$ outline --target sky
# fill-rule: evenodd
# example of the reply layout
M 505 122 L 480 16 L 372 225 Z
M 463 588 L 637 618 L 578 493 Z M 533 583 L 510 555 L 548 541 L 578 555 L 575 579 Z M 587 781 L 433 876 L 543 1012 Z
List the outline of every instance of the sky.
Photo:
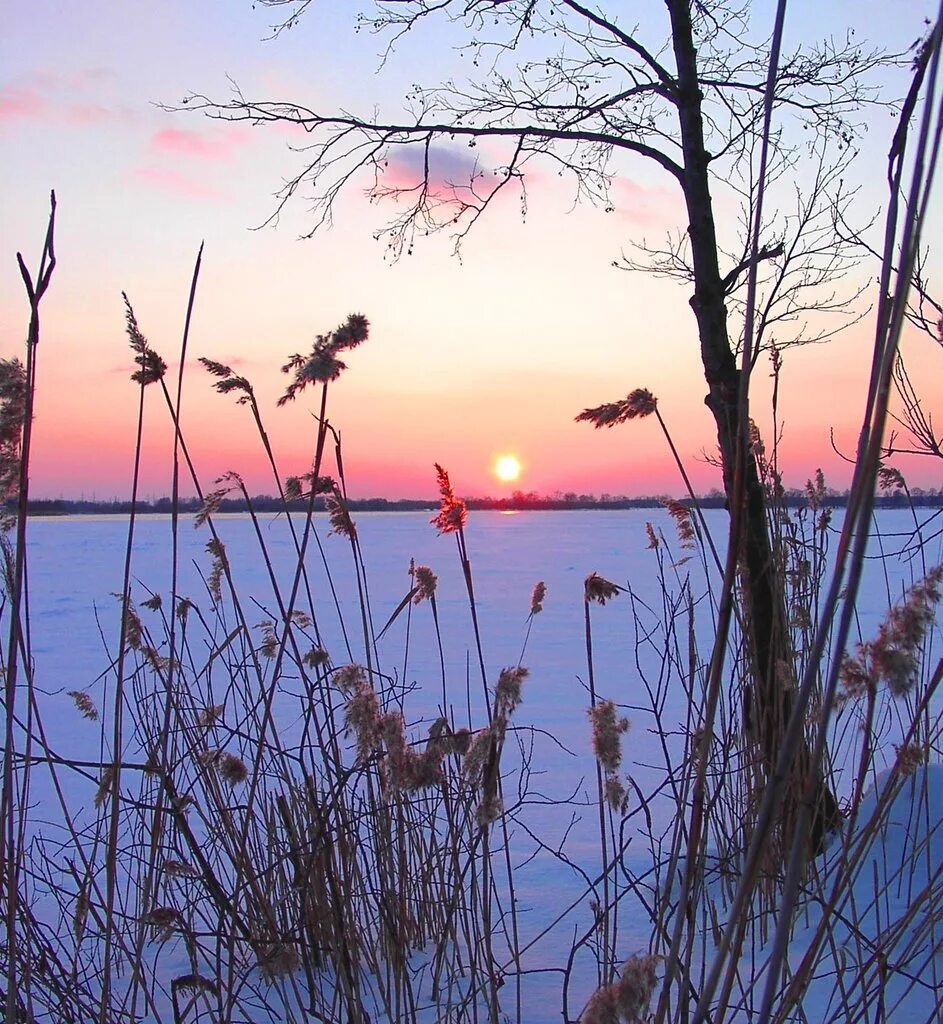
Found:
M 14 253 L 36 267 L 52 188 L 58 197 L 55 275 L 43 306 L 31 486 L 34 497 L 125 497 L 130 493 L 138 394 L 124 328 L 123 291 L 128 294 L 144 334 L 175 372 L 196 251 L 204 244 L 184 385 L 182 426 L 205 489 L 224 471 L 239 471 L 252 494 L 276 489 L 247 409 L 214 391 L 196 356 L 223 361 L 253 381 L 283 477 L 309 470 L 315 429 L 313 395 L 280 410 L 275 403 L 287 382 L 278 367 L 356 311 L 369 317 L 372 333 L 331 391 L 328 417 L 341 434 L 350 495 L 422 498 L 435 493 L 434 462 L 447 467 L 460 494 L 503 495 L 513 490 L 633 495 L 682 493 L 682 484 L 654 417 L 604 432 L 573 421 L 576 413 L 644 386 L 653 392 L 697 491 L 721 486 L 687 286 L 612 266 L 636 243 L 657 247 L 684 226 L 680 193 L 669 177 L 638 159 L 618 163 L 609 208 L 575 200 L 574 187 L 548 163 L 534 165 L 523 216 L 519 196 L 508 195 L 475 224 L 456 259 L 448 235 L 423 238 L 396 262 L 375 234 L 397 213 L 390 203 L 369 201 L 367 179 L 353 181 L 337 202 L 332 227 L 303 240 L 313 221 L 304 192 L 272 222 L 280 184 L 303 166 L 297 130 L 214 121 L 191 109 L 173 110 L 189 92 L 227 99 L 233 82 L 251 98 L 296 101 L 320 110 L 395 111 L 413 81 L 432 84 L 473 71 L 454 48 L 459 36 L 441 27 L 407 37 L 383 63 L 383 40 L 354 28 L 360 3 L 314 3 L 294 29 L 271 38 L 276 12 L 241 0 L 201 1 L 85 0 L 80 4 L 35 0 L 6 11 L 0 64 L 0 356 L 21 354 L 29 312 Z M 833 487 L 847 487 L 870 363 L 873 322 L 867 314 L 834 341 L 784 352 L 776 420 L 786 485 L 800 487 L 821 466 Z M 819 4 L 798 0 L 789 7 L 786 33 L 791 41 L 853 29 L 892 49 L 918 38 L 931 5 L 916 1 Z M 873 110 L 847 180 L 860 188 L 856 213 L 863 222 L 884 204 L 882 160 L 896 123 L 889 109 Z M 170 491 L 172 432 L 157 389 L 147 396 L 141 493 L 156 497 Z M 911 331 L 903 347 L 927 411 L 943 409 L 943 349 Z M 498 164 L 502 153 L 485 145 L 473 156 L 459 145 L 436 149 L 434 172 L 443 177 Z M 761 359 L 754 380 L 753 414 L 768 441 L 773 433 L 769 365 Z M 911 486 L 940 486 L 939 459 L 900 462 Z M 718 224 L 734 232 L 739 211 L 734 195 L 714 191 Z M 520 480 L 499 482 L 492 467 L 503 453 L 521 460 Z M 392 162 L 390 183 L 407 183 L 417 169 L 408 159 Z M 638 5 L 656 33 L 663 4 Z M 779 186 L 786 201 L 805 173 L 801 168 Z M 759 3 L 754 18 L 772 24 L 772 3 Z M 870 293 L 876 267 L 855 271 Z M 900 95 L 906 78 L 887 82 Z

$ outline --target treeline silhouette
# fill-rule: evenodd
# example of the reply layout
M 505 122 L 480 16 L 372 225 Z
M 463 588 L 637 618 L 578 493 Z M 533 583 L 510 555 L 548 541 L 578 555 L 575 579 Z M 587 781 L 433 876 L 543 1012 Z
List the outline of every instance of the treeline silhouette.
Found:
M 537 510 L 609 510 L 664 507 L 669 501 L 680 500 L 684 504 L 691 504 L 691 498 L 677 499 L 667 495 L 635 497 L 605 494 L 600 495 L 557 492 L 549 496 L 531 492 L 514 491 L 511 495 L 499 497 L 484 496 L 465 499 L 470 510 L 530 511 Z M 106 514 L 128 515 L 132 509 L 132 502 L 120 499 L 107 500 L 58 498 L 30 500 L 28 510 L 30 515 L 41 516 Z M 350 511 L 369 512 L 394 512 L 431 511 L 438 507 L 437 499 L 392 499 L 374 497 L 348 499 Z M 915 488 L 907 493 L 899 491 L 877 495 L 874 502 L 878 508 L 904 508 L 913 505 L 928 507 L 943 507 L 943 489 Z M 174 511 L 171 497 L 137 501 L 136 510 L 139 514 L 170 514 Z M 252 509 L 260 513 L 282 512 L 287 506 L 279 496 L 257 495 L 251 498 Z M 787 507 L 802 507 L 810 500 L 805 489 L 795 488 L 786 491 L 781 500 Z M 249 508 L 243 498 L 225 498 L 219 504 L 218 513 L 244 514 Z M 720 491 L 713 491 L 697 499 L 702 508 L 725 508 L 725 497 Z M 844 507 L 849 492 L 830 491 L 819 503 L 828 507 Z M 200 508 L 200 501 L 194 497 L 178 499 L 177 509 L 180 514 L 195 514 Z M 310 504 L 306 497 L 286 503 L 289 511 L 305 512 Z M 314 503 L 315 511 L 325 511 L 324 497 L 317 496 Z

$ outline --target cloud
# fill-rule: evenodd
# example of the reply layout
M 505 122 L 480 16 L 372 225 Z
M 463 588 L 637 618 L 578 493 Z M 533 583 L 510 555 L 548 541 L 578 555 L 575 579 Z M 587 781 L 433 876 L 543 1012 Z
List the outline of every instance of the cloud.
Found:
M 150 146 L 159 153 L 177 156 L 183 156 L 206 160 L 222 160 L 231 158 L 235 149 L 246 144 L 249 138 L 249 130 L 238 127 L 229 127 L 210 134 L 188 130 L 169 128 L 158 131 L 151 137 Z
M 675 191 L 661 186 L 644 186 L 627 178 L 617 177 L 612 180 L 610 191 L 610 198 L 617 215 L 639 226 L 665 229 L 675 225 L 682 211 L 682 202 L 680 190 Z
M 176 171 L 152 167 L 138 168 L 134 173 L 137 178 L 160 191 L 193 199 L 220 201 L 227 198 L 223 192 L 208 183 L 187 176 Z
M 5 122 L 21 119 L 31 119 L 41 117 L 46 113 L 47 105 L 45 98 L 37 92 L 26 88 L 6 87 L 0 90 L 0 122 Z
M 285 121 L 275 121 L 266 125 L 266 131 L 277 134 L 285 135 L 294 140 L 298 140 L 309 134 L 303 125 L 297 122 Z
M 490 168 L 483 167 L 474 153 L 447 147 L 430 146 L 428 152 L 428 184 L 432 193 L 451 195 L 461 199 L 463 192 L 467 192 L 472 178 L 485 173 L 490 174 Z M 381 167 L 382 172 L 378 182 L 380 188 L 401 189 L 411 189 L 421 185 L 426 174 L 426 151 L 424 146 L 415 144 L 395 149 Z
M 114 77 L 112 72 L 102 69 L 86 69 L 64 76 L 49 70 L 37 70 L 0 89 L 0 123 L 18 120 L 45 120 L 81 127 L 110 120 L 130 120 L 133 116 L 126 107 L 117 107 L 101 102 L 99 95 Z

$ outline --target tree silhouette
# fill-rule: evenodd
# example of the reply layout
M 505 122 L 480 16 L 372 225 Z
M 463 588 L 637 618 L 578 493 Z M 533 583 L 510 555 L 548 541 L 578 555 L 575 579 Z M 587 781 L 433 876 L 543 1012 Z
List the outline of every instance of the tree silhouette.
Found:
M 645 160 L 661 169 L 683 197 L 687 228 L 668 249 L 647 252 L 643 268 L 689 280 L 709 407 L 714 419 L 744 605 L 745 630 L 755 681 L 746 711 L 766 767 L 771 772 L 792 706 L 791 688 L 783 683 L 781 665 L 790 658 L 782 585 L 771 553 L 766 497 L 749 440 L 748 378 L 766 329 L 800 317 L 811 307 L 843 305 L 821 291 L 847 268 L 846 253 L 823 212 L 847 199 L 838 169 L 853 143 L 862 105 L 878 101 L 868 74 L 895 61 L 848 38 L 805 46 L 779 56 L 770 38 L 757 38 L 749 23 L 749 5 L 701 0 L 667 0 L 643 12 L 659 23 L 652 30 L 624 26 L 619 4 L 552 0 L 385 0 L 357 28 L 387 35 L 391 47 L 445 19 L 462 28 L 473 79 L 411 88 L 401 118 L 315 110 L 300 103 L 252 100 L 238 92 L 226 103 L 191 94 L 185 103 L 214 117 L 255 123 L 288 122 L 306 129 L 305 166 L 284 185 L 275 214 L 303 188 L 313 191 L 313 231 L 330 220 L 335 199 L 348 184 L 368 178 L 371 199 L 398 198 L 395 218 L 379 232 L 395 257 L 410 252 L 418 237 L 443 228 L 454 233 L 457 246 L 501 193 L 516 185 L 525 207 L 528 171 L 547 161 L 574 180 L 578 194 L 609 206 L 609 183 L 626 156 Z M 812 181 L 788 228 L 760 239 L 756 161 L 765 147 L 769 157 L 763 179 L 790 179 L 803 156 L 813 159 Z M 719 243 L 712 188 L 720 179 L 740 190 L 745 210 L 740 252 L 726 252 Z M 504 165 L 489 168 L 477 161 L 461 180 L 442 171 L 460 146 L 476 147 L 481 140 L 508 147 Z M 818 849 L 824 831 L 837 821 L 837 804 L 821 781 L 812 842 Z M 310 0 L 260 0 L 284 15 L 274 34 L 296 25 L 309 12 Z M 735 293 L 766 270 L 767 291 L 739 302 Z M 780 123 L 809 132 L 802 143 L 788 144 L 785 131 L 768 129 L 773 111 Z M 727 305 L 753 319 L 753 329 L 732 329 Z

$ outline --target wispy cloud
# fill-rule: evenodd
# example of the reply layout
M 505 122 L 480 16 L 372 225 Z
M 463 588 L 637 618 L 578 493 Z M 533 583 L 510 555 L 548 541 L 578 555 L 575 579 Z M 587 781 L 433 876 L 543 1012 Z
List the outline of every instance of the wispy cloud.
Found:
M 666 228 L 675 224 L 681 211 L 681 191 L 676 191 L 660 186 L 644 186 L 627 178 L 617 177 L 611 183 L 610 196 L 617 215 L 641 227 Z
M 395 150 L 381 166 L 381 173 L 378 178 L 379 189 L 410 189 L 419 188 L 425 180 L 430 191 L 442 198 L 454 197 L 461 198 L 463 192 L 467 192 L 473 178 L 486 172 L 473 154 L 452 148 L 431 146 L 428 151 L 420 144 Z
M 0 122 L 6 122 L 22 119 L 34 119 L 43 116 L 47 110 L 47 101 L 40 93 L 32 89 L 8 86 L 0 89 Z
M 223 160 L 231 158 L 235 150 L 247 144 L 251 133 L 246 129 L 234 126 L 209 133 L 173 128 L 162 129 L 152 136 L 150 142 L 151 148 L 162 154 L 191 157 L 208 160 Z
M 84 69 L 65 75 L 46 70 L 37 70 L 0 88 L 0 123 L 16 121 L 41 120 L 81 127 L 111 120 L 132 120 L 133 116 L 128 108 L 110 103 L 103 97 L 114 77 L 113 73 L 104 69 Z
M 135 177 L 146 184 L 160 191 L 192 199 L 221 201 L 227 198 L 226 194 L 209 184 L 176 171 L 153 167 L 138 168 L 134 173 Z

